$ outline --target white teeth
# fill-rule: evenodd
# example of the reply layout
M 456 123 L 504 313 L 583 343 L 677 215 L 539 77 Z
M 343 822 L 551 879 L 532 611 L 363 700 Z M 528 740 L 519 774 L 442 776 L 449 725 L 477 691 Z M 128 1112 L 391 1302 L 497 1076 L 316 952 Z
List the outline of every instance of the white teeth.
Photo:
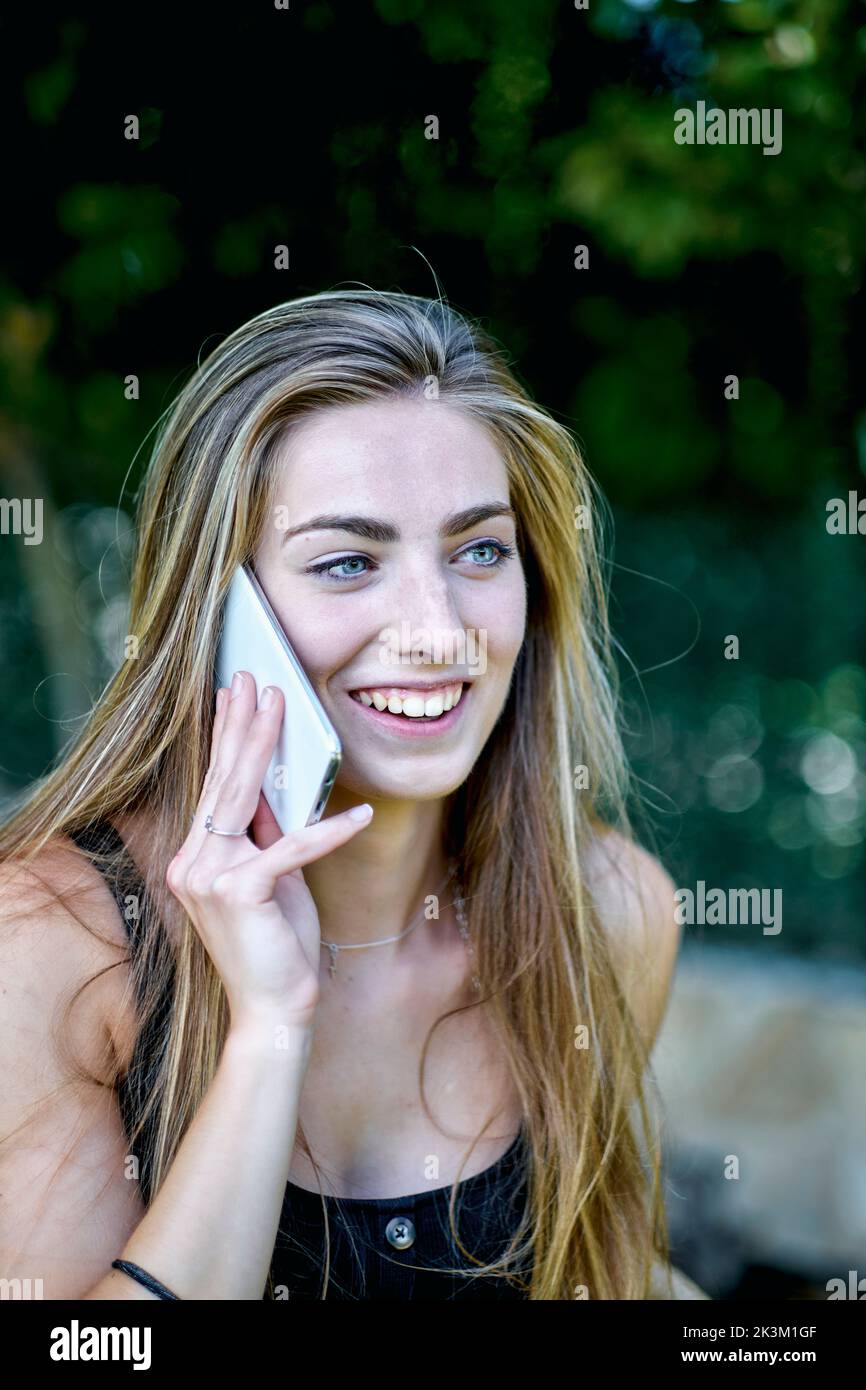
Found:
M 462 684 L 446 689 L 426 698 L 422 694 L 412 695 L 402 698 L 396 695 L 386 696 L 378 690 L 364 690 L 355 692 L 355 698 L 368 707 L 372 706 L 381 711 L 387 710 L 394 714 L 401 714 L 410 718 L 438 718 L 442 713 L 455 707 L 461 698 L 463 688 Z
M 389 700 L 389 709 L 396 713 L 402 711 L 403 714 L 411 718 L 423 717 L 429 710 L 425 709 L 425 702 L 423 698 L 419 696 L 410 696 L 398 703 L 399 708 L 394 710 Z

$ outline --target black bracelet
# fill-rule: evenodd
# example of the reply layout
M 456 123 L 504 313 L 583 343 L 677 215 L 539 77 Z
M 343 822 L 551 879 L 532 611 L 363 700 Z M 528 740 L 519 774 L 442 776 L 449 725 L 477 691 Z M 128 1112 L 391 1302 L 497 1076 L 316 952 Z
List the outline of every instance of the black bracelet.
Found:
M 112 1268 L 116 1268 L 121 1270 L 148 1289 L 160 1298 L 166 1300 L 179 1300 L 177 1296 L 138 1265 L 128 1261 L 117 1259 L 112 1262 Z

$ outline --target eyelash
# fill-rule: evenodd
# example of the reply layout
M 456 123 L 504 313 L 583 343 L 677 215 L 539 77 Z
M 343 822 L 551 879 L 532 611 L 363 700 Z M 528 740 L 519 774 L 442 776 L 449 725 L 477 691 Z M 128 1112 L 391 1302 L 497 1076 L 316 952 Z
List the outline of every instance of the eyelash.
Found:
M 371 563 L 367 557 L 359 554 L 348 554 L 333 561 L 326 561 L 306 567 L 305 573 L 325 575 L 330 581 L 337 583 L 348 583 L 371 571 L 360 571 L 350 575 L 335 576 L 329 573 L 329 571 L 348 561 L 358 559 Z M 467 552 L 481 548 L 494 548 L 498 555 L 493 562 L 476 567 L 491 570 L 499 567 L 517 553 L 514 546 L 495 540 L 474 543 L 467 548 Z

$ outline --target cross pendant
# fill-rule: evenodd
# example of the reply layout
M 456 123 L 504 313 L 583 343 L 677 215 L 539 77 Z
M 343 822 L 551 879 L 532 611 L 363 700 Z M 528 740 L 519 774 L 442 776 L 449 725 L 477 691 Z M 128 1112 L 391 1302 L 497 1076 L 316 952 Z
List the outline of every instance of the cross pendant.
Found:
M 331 978 L 335 978 L 336 976 L 337 957 L 338 947 L 333 944 L 328 944 L 328 947 L 330 956 L 329 971 Z

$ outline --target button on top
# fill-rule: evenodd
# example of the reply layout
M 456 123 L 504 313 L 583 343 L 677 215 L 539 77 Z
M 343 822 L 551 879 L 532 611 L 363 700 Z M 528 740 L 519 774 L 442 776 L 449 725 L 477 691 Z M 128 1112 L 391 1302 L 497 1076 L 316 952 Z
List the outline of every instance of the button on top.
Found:
M 408 1217 L 396 1216 L 389 1221 L 385 1231 L 386 1238 L 395 1249 L 407 1249 L 414 1244 L 416 1234 L 413 1222 Z

